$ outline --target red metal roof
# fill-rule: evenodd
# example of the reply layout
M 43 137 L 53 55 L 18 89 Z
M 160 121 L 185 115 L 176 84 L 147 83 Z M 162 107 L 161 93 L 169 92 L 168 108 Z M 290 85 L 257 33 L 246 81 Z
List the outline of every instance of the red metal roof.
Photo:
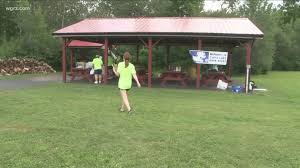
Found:
M 77 40 L 72 40 L 68 45 L 68 47 L 97 47 L 99 48 L 103 46 L 103 44 L 99 43 L 85 41 Z
M 145 34 L 145 33 L 149 35 L 157 33 L 160 34 L 189 34 L 199 34 L 206 35 L 204 34 L 215 35 L 234 35 L 232 36 L 240 35 L 258 37 L 263 37 L 263 32 L 258 29 L 248 18 L 212 18 L 190 17 L 155 17 L 151 18 L 108 18 L 86 19 L 79 22 L 56 31 L 52 34 L 59 36 L 70 35 L 76 36 L 77 35 L 94 35 L 94 34 L 107 36 L 115 34 Z

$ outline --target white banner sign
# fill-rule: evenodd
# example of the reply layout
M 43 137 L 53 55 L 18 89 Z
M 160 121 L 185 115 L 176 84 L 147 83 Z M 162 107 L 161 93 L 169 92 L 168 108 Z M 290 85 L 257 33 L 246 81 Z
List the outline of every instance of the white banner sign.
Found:
M 198 64 L 210 64 L 221 65 L 225 65 L 227 64 L 227 60 L 228 52 L 223 52 L 211 51 L 193 50 L 189 50 L 190 55 L 191 55 L 194 62 Z

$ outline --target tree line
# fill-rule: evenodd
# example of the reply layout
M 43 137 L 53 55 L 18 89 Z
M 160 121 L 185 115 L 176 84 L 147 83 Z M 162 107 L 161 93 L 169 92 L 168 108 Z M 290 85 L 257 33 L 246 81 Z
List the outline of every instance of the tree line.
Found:
M 300 70 L 300 4 L 299 0 L 283 0 L 282 5 L 275 7 L 267 0 L 220 0 L 222 3 L 222 9 L 214 11 L 204 11 L 205 0 L 131 0 L 129 1 L 117 0 L 22 0 L 16 1 L 0 0 L 0 58 L 19 57 L 29 57 L 45 61 L 54 67 L 59 69 L 61 61 L 61 40 L 53 37 L 51 33 L 61 28 L 79 21 L 86 18 L 107 17 L 159 17 L 163 16 L 174 17 L 190 16 L 197 17 L 247 17 L 260 29 L 265 33 L 264 39 L 256 41 L 253 46 L 252 63 L 254 73 L 265 73 L 271 70 Z M 172 63 L 175 65 L 181 65 L 190 66 L 192 62 L 181 55 L 187 55 L 186 47 L 173 47 L 171 52 L 172 56 Z M 243 48 L 235 48 L 233 52 L 234 72 L 239 73 L 244 72 L 245 68 L 245 52 Z M 147 55 L 146 50 L 141 49 L 141 59 L 142 63 L 147 64 Z M 164 49 L 157 47 L 154 52 L 160 58 L 164 55 Z M 158 69 L 164 66 L 163 59 L 157 59 L 154 64 Z

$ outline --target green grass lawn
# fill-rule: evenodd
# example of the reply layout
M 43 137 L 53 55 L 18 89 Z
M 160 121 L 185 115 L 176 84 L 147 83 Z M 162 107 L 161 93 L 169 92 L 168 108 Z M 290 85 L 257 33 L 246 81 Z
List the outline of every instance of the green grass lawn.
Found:
M 151 168 L 180 168 L 203 167 L 226 168 L 237 167 L 241 168 L 300 167 L 300 72 L 274 72 L 268 75 L 252 76 L 257 85 L 268 89 L 270 91 L 246 95 L 242 94 L 234 94 L 230 92 L 183 89 L 163 89 L 133 88 L 130 92 L 130 99 L 137 112 L 132 116 L 117 111 L 120 99 L 116 86 L 101 86 L 82 84 L 52 84 L 17 90 L 0 90 L 0 167 L 40 167 L 69 167 L 138 168 L 142 167 Z

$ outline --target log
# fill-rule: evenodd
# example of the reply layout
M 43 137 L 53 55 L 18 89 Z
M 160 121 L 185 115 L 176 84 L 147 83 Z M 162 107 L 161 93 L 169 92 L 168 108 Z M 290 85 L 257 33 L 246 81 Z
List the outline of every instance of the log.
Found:
M 0 75 L 6 75 L 23 74 L 42 73 L 52 73 L 56 72 L 51 66 L 44 62 L 29 58 L 14 58 L 16 57 L 7 59 L 4 60 L 0 59 Z

